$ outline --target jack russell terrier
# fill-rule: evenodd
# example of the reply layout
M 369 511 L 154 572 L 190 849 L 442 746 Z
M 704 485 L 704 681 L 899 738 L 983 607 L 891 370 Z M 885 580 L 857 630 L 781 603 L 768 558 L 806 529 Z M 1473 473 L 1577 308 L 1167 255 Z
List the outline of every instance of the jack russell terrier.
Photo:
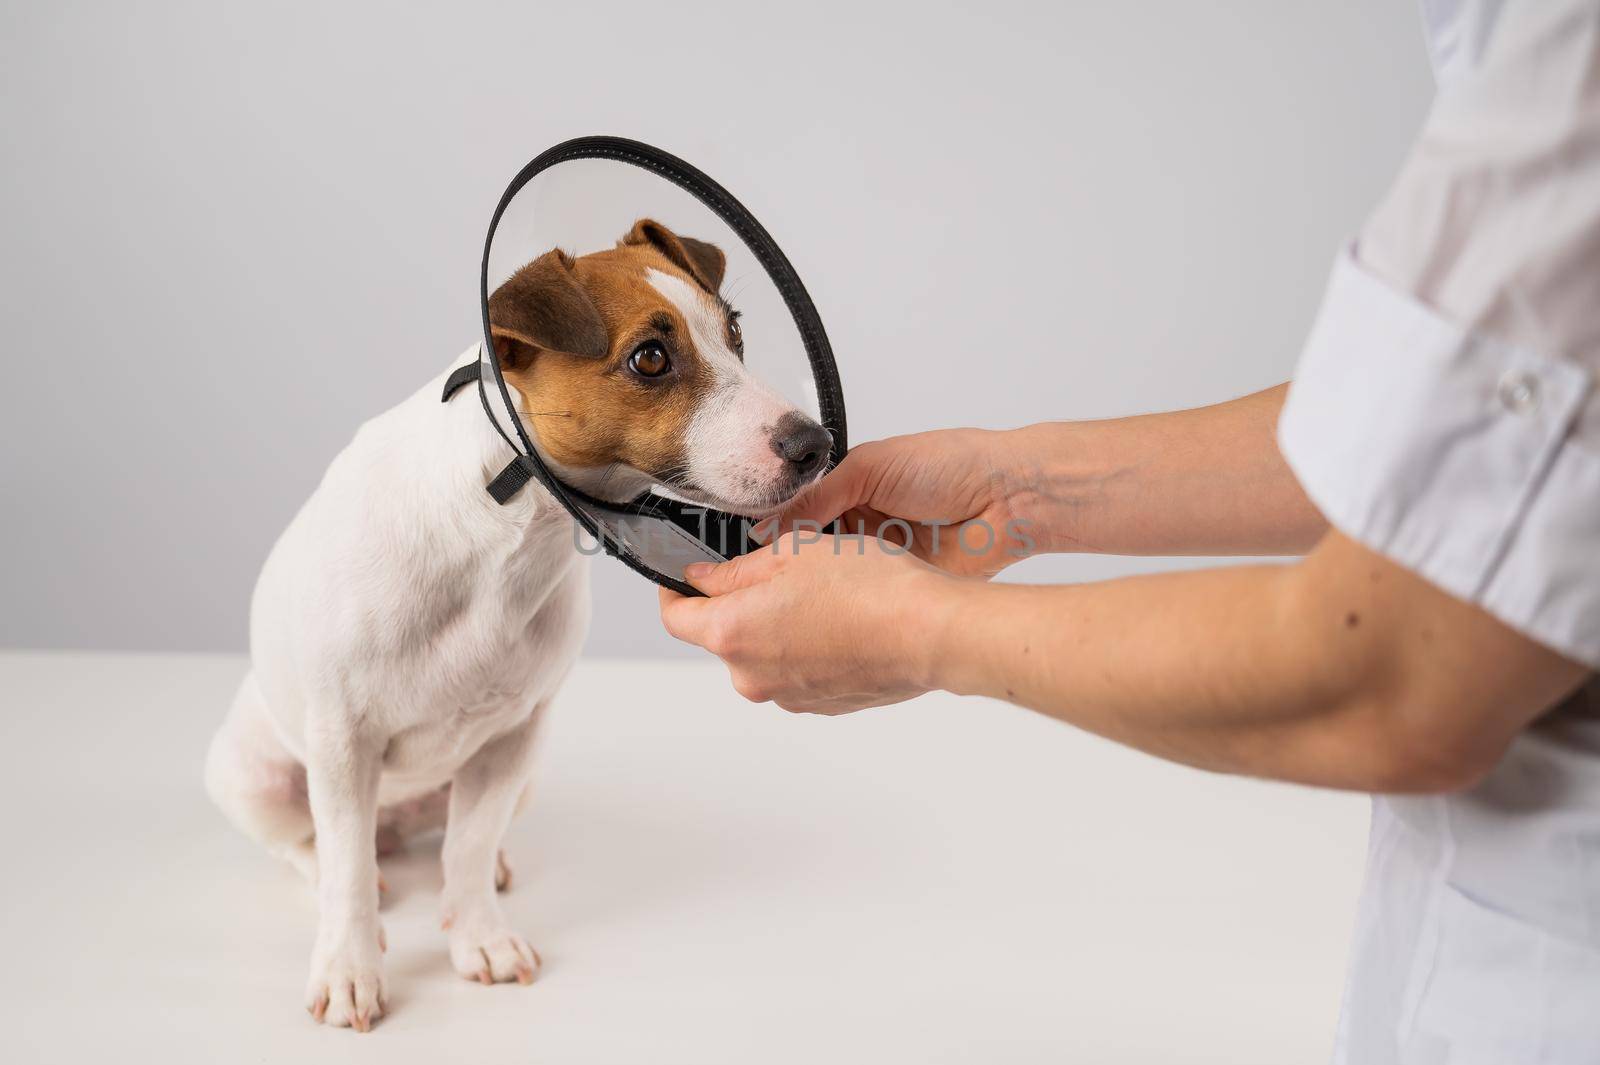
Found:
M 485 494 L 485 483 L 506 464 L 507 447 L 474 397 L 440 403 L 442 377 L 361 428 L 275 545 L 259 577 L 251 607 L 252 666 L 209 750 L 204 778 L 215 803 L 239 829 L 300 870 L 315 885 L 320 911 L 305 1004 L 318 1021 L 365 1031 L 386 1011 L 377 857 L 424 830 L 444 828 L 442 918 L 454 970 L 481 983 L 533 980 L 539 956 L 507 921 L 495 895 L 511 881 L 500 842 L 527 794 L 535 726 L 578 655 L 589 624 L 588 557 L 578 549 L 574 520 L 535 482 L 502 507 Z M 490 298 L 491 335 L 505 378 L 546 464 L 565 481 L 604 499 L 631 499 L 653 484 L 698 504 L 746 515 L 766 513 L 821 476 L 829 450 L 829 434 L 745 370 L 738 313 L 718 294 L 726 263 L 722 250 L 644 218 L 614 248 L 576 258 L 554 249 L 517 270 Z

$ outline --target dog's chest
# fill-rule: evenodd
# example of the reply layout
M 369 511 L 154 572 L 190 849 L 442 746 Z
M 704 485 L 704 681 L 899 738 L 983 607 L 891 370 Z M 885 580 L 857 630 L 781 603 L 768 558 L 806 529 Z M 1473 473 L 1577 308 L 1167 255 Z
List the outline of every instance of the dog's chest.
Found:
M 398 701 L 406 707 L 394 719 L 384 759 L 385 770 L 401 773 L 425 773 L 456 768 L 488 741 L 521 723 L 555 692 L 576 657 L 588 625 L 587 566 L 580 563 L 560 581 L 531 616 L 506 617 L 505 603 L 482 599 L 466 609 L 453 625 L 434 634 L 432 655 L 414 656 L 395 679 L 410 695 Z
M 407 775 L 417 774 L 427 777 L 453 772 L 487 742 L 517 726 L 533 712 L 539 701 L 538 692 L 495 687 L 463 691 L 456 697 L 442 699 L 431 712 L 392 733 L 384 750 L 383 765 L 386 772 Z

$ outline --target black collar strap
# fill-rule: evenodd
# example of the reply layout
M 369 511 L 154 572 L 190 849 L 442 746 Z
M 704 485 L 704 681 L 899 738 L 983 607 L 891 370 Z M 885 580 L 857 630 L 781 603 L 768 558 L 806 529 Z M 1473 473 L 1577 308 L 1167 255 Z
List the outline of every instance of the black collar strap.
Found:
M 518 455 L 489 482 L 486 489 L 497 504 L 504 505 L 518 493 L 536 474 L 532 464 L 527 461 L 524 456 Z M 455 369 L 447 378 L 440 402 L 448 402 L 456 392 L 470 384 L 481 384 L 481 361 L 475 361 Z
M 478 382 L 481 378 L 479 360 L 462 366 L 452 372 L 447 379 L 444 388 L 441 402 L 448 402 L 455 392 L 469 384 Z
M 524 456 L 519 456 L 507 464 L 486 486 L 487 491 L 497 504 L 503 505 L 510 501 L 526 484 L 536 476 L 532 463 Z

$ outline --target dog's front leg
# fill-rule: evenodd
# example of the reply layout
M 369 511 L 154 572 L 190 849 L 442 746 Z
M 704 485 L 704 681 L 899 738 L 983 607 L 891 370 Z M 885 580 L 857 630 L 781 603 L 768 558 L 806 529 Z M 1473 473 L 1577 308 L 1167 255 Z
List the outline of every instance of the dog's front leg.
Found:
M 464 764 L 452 780 L 443 855 L 444 888 L 442 900 L 443 924 L 448 932 L 452 966 L 463 976 L 486 983 L 513 981 L 530 983 L 539 964 L 538 955 L 506 921 L 496 895 L 496 876 L 499 847 L 526 782 L 538 710 L 522 724 L 485 745 Z
M 337 719 L 309 730 L 306 763 L 308 792 L 315 834 L 319 923 L 307 989 L 308 1008 L 317 1019 L 366 1032 L 387 1007 L 381 967 L 382 935 L 377 912 L 378 892 L 375 844 L 378 781 L 381 770 L 382 746 L 347 720 Z

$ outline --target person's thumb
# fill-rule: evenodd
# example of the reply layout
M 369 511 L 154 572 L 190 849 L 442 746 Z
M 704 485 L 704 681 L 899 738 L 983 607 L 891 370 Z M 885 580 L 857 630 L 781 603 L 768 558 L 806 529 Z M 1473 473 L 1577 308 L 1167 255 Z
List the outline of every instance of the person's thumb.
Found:
M 685 567 L 684 576 L 686 581 L 707 596 L 714 597 L 727 594 L 760 582 L 766 577 L 774 556 L 772 550 L 760 550 L 719 563 L 695 563 Z
M 773 519 L 759 525 L 751 532 L 758 540 L 769 543 L 779 535 L 801 528 L 816 530 L 827 525 L 849 510 L 867 501 L 869 463 L 859 457 L 863 450 L 859 449 L 847 455 L 840 465 L 817 483 L 798 495 Z

